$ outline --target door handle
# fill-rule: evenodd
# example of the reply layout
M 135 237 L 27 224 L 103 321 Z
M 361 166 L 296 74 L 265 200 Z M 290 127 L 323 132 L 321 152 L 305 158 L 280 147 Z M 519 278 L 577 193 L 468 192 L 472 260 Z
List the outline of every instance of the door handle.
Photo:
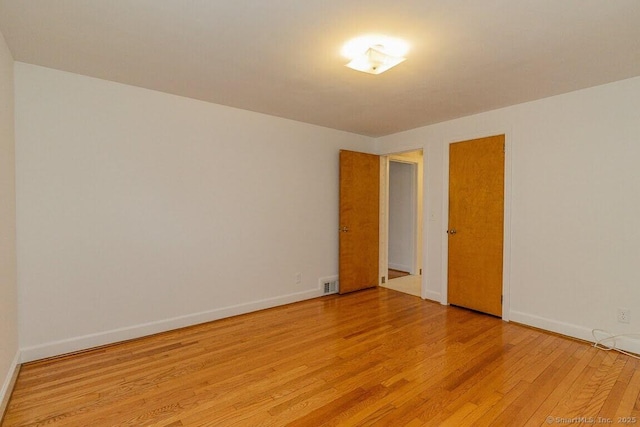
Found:
M 447 230 L 447 233 L 451 235 L 455 235 L 457 233 L 456 229 L 449 229 L 451 230 Z
M 349 231 L 348 227 L 344 226 L 340 228 L 339 227 L 339 232 L 347 232 Z

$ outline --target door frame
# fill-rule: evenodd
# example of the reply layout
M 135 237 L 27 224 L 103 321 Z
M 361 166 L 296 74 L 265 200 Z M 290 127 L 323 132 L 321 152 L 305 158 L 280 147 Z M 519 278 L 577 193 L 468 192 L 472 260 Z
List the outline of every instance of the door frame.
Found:
M 502 312 L 502 320 L 509 321 L 510 305 L 511 248 L 511 205 L 512 195 L 511 191 L 512 181 L 511 171 L 512 141 L 511 131 L 503 129 L 491 132 L 476 132 L 449 139 L 443 142 L 443 157 L 442 218 L 442 261 L 441 270 L 442 278 L 441 301 L 442 305 L 448 305 L 448 240 L 445 233 L 448 228 L 449 212 L 449 146 L 454 143 L 466 141 L 498 135 L 505 135 L 504 184 L 504 214 L 503 259 L 502 292 L 503 297 Z
M 414 231 L 413 248 L 413 267 L 417 272 L 424 269 L 426 246 L 424 222 L 425 202 L 425 172 L 426 156 L 424 147 L 418 147 L 397 152 L 381 154 L 380 193 L 380 256 L 379 271 L 380 280 L 384 277 L 388 282 L 388 254 L 389 232 L 389 165 L 392 158 L 396 157 L 393 161 L 406 163 L 415 165 L 413 185 L 413 227 Z M 400 158 L 401 154 L 422 151 L 422 169 L 417 162 Z M 426 274 L 421 274 L 421 298 L 426 300 Z M 422 196 L 422 218 L 419 214 L 419 200 Z M 418 180 L 422 180 L 422 195 L 418 194 L 420 187 Z

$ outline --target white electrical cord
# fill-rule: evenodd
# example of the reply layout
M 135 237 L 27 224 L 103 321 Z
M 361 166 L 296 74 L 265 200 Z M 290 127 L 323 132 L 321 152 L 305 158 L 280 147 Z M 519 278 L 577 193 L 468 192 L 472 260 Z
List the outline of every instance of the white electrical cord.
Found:
M 599 329 L 593 329 L 592 332 L 595 341 L 593 345 L 594 347 L 605 351 L 609 351 L 613 350 L 625 355 L 638 359 L 640 359 L 640 356 L 632 353 L 627 352 L 621 349 L 616 347 L 616 339 L 623 338 L 640 338 L 640 333 L 630 334 L 624 334 L 614 335 L 609 332 L 605 330 Z M 607 335 L 602 338 L 598 338 L 597 334 Z M 611 341 L 611 345 L 603 344 Z

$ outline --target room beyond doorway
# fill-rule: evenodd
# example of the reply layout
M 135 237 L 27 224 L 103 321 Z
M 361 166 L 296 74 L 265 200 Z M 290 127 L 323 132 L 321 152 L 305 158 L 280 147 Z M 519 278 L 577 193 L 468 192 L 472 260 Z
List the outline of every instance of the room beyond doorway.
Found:
M 419 275 L 404 275 L 404 276 L 393 278 L 389 280 L 384 284 L 380 286 L 407 294 L 415 296 L 421 297 L 421 287 L 422 277 Z
M 411 274 L 409 273 L 411 272 L 398 270 L 390 268 L 388 270 L 388 274 L 387 276 L 388 280 L 391 280 L 409 275 Z
M 423 153 L 421 149 L 407 152 L 396 153 L 383 156 L 383 175 L 381 200 L 384 205 L 381 212 L 381 240 L 380 244 L 381 256 L 380 270 L 383 278 L 381 286 L 422 297 L 422 245 L 423 175 Z

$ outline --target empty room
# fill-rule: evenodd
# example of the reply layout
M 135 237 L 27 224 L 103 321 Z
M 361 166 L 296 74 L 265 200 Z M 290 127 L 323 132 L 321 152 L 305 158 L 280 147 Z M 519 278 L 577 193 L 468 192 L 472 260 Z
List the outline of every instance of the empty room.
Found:
M 0 426 L 450 426 L 635 425 L 640 415 L 640 169 L 640 2 L 636 0 L 337 1 L 195 0 L 0 0 Z

